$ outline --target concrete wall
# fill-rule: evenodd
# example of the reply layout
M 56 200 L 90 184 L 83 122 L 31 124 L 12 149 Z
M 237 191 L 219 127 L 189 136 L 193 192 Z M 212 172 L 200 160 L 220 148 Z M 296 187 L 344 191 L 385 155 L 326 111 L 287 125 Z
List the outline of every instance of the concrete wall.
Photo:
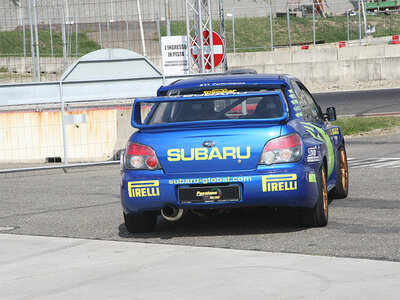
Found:
M 46 162 L 46 158 L 59 157 L 64 162 L 64 154 L 62 124 L 62 114 L 58 109 L 44 111 L 13 111 L 0 113 L 0 166 L 22 163 L 31 164 L 42 164 Z M 67 116 L 78 115 L 84 115 L 85 122 L 66 125 L 67 147 L 68 162 L 90 162 L 117 160 L 120 150 L 125 148 L 127 140 L 136 129 L 131 126 L 132 105 L 124 106 L 118 105 L 114 107 L 98 108 L 94 105 L 83 109 L 75 109 L 66 113 Z M 150 106 L 142 110 L 142 120 L 146 117 L 150 110 Z
M 386 45 L 356 46 L 341 48 L 325 45 L 309 50 L 302 50 L 298 48 L 277 50 L 272 52 L 242 53 L 228 54 L 229 68 L 254 68 L 260 73 L 285 73 L 292 74 L 300 78 L 306 84 L 310 82 L 317 83 L 349 81 L 353 82 L 367 80 L 400 79 L 400 45 Z M 6 112 L 0 114 L 0 143 L 4 148 L 0 147 L 0 163 L 33 162 L 44 162 L 47 157 L 63 157 L 61 121 L 61 113 L 57 111 L 27 111 L 23 112 Z M 130 124 L 131 107 L 125 108 L 94 109 L 89 108 L 67 113 L 70 114 L 87 114 L 87 123 L 67 125 L 68 147 L 69 160 L 73 162 L 84 161 L 99 161 L 110 160 L 120 149 L 124 148 L 129 135 L 134 131 Z M 161 64 L 160 60 L 154 60 L 154 64 Z
M 313 82 L 330 82 L 396 79 L 400 78 L 400 45 L 390 45 L 384 44 L 365 46 L 353 45 L 349 47 L 340 48 L 336 45 L 323 45 L 313 48 L 311 45 L 309 50 L 301 50 L 298 46 L 291 49 L 278 49 L 274 51 L 239 53 L 228 53 L 228 66 L 233 69 L 246 68 L 252 68 L 256 70 L 260 73 L 288 73 L 296 76 L 308 83 Z M 0 66 L 6 66 L 10 72 L 20 73 L 31 72 L 32 68 L 32 62 L 31 58 L 25 58 L 13 57 L 11 58 L 0 58 Z M 41 71 L 48 74 L 61 75 L 63 71 L 64 62 L 62 58 L 42 58 L 42 66 Z M 149 59 L 158 67 L 162 70 L 162 62 L 159 56 L 149 56 Z M 73 62 L 72 58 L 69 63 Z
M 354 46 L 341 48 L 335 47 L 316 47 L 315 49 L 303 50 L 296 48 L 291 50 L 285 49 L 269 52 L 245 53 L 228 54 L 228 60 L 229 68 L 237 69 L 242 68 L 252 68 L 256 70 L 260 73 L 286 73 L 296 76 L 306 83 L 355 81 L 396 79 L 400 78 L 400 45 L 373 45 L 371 46 Z

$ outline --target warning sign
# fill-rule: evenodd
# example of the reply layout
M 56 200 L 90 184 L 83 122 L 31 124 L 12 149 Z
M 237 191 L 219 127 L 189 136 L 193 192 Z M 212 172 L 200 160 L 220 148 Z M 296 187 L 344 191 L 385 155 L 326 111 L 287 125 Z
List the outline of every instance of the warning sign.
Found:
M 161 38 L 162 50 L 162 54 L 164 74 L 167 76 L 172 75 L 180 75 L 189 74 L 188 52 L 187 49 L 187 36 L 167 36 Z

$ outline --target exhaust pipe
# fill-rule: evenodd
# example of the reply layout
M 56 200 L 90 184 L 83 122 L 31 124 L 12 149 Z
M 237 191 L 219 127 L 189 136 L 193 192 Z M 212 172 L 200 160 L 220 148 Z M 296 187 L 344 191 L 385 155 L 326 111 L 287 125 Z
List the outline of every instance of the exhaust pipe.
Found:
M 184 211 L 183 209 L 178 209 L 177 207 L 170 205 L 165 207 L 161 210 L 161 214 L 166 220 L 171 221 L 176 221 L 180 219 L 183 215 Z

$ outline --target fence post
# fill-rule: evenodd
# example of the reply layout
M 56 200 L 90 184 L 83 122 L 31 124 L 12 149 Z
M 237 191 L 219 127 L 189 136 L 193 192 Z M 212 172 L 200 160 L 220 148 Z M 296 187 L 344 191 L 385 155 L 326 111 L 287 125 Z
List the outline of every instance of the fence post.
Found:
M 222 37 L 223 42 L 226 48 L 226 39 L 225 26 L 225 22 L 224 7 L 223 0 L 219 0 L 219 4 L 218 9 L 219 7 L 220 28 L 220 32 Z M 228 68 L 227 59 L 227 52 L 225 48 L 225 52 L 223 62 L 223 69 L 225 72 Z
M 32 7 L 31 0 L 28 0 L 29 12 L 30 30 L 30 37 L 31 47 L 32 65 L 32 69 L 34 77 L 34 81 L 37 81 L 36 72 L 37 71 L 36 68 L 35 51 L 34 42 L 33 30 L 32 11 Z
M 76 42 L 75 40 L 76 44 L 76 57 L 78 57 L 78 18 L 76 18 Z
M 169 36 L 171 35 L 170 20 L 170 15 L 169 17 L 170 12 L 169 5 L 169 0 L 164 0 L 165 11 L 166 25 L 166 35 Z
M 287 4 L 287 16 L 288 32 L 288 36 L 290 49 L 292 47 L 291 42 L 291 35 L 290 24 L 290 20 L 289 7 Z
M 22 22 L 23 36 L 23 48 L 24 58 L 26 58 L 26 35 L 25 24 L 25 20 L 24 18 Z
M 106 25 L 107 23 L 106 29 L 107 27 L 107 48 L 110 48 L 110 31 L 109 20 L 107 17 L 107 21 Z
M 313 14 L 313 42 L 314 48 L 316 44 L 315 29 L 315 5 L 314 3 L 312 4 L 313 10 L 312 8 Z
M 233 52 L 236 53 L 236 48 L 235 33 L 235 23 L 234 8 L 232 8 L 232 27 L 233 43 Z
M 271 38 L 270 36 L 271 46 L 271 51 L 275 50 L 274 49 L 273 33 L 273 28 L 272 13 L 272 5 L 270 1 L 270 32 Z
M 189 68 L 189 74 L 191 74 L 193 73 L 192 66 L 193 68 L 193 64 L 191 56 L 191 38 L 190 33 L 189 14 L 188 3 L 186 0 L 185 3 L 186 27 L 187 45 L 188 64 Z
M 346 13 L 347 17 L 347 39 L 349 43 L 350 41 L 350 36 L 349 21 L 349 12 L 347 9 Z
M 367 46 L 368 45 L 368 41 L 367 24 L 367 18 L 366 14 L 364 1 L 361 2 L 363 16 L 364 24 L 364 31 L 366 42 Z
M 360 0 L 358 0 L 358 9 L 359 25 L 359 41 L 360 45 L 362 44 L 362 40 L 361 25 L 361 9 Z
M 128 17 L 126 17 L 126 29 L 127 45 L 127 49 L 130 49 L 130 45 L 129 32 L 129 28 Z
M 24 62 L 24 70 L 25 68 L 26 60 L 25 62 L 26 54 L 26 38 L 25 19 L 25 15 L 22 9 L 23 5 L 23 0 L 21 0 L 19 6 L 19 10 L 21 23 L 22 27 L 23 35 L 23 44 Z
M 37 16 L 36 1 L 37 0 L 33 0 L 34 18 L 35 33 L 36 49 L 37 70 L 37 78 L 39 82 L 41 81 L 41 77 L 40 62 L 39 42 L 38 31 Z
M 160 23 L 160 19 L 158 15 L 157 14 L 156 20 L 157 30 L 159 42 L 160 52 L 161 58 L 162 56 L 162 49 L 161 34 Z M 163 68 L 163 74 L 162 72 L 163 80 L 163 85 L 165 85 L 165 73 Z
M 63 99 L 62 83 L 63 79 L 61 79 L 59 83 L 60 100 L 61 104 L 62 124 L 63 140 L 64 160 L 65 165 L 68 165 L 68 151 L 67 146 L 68 148 L 67 141 L 67 133 L 66 129 L 65 112 L 64 107 L 65 109 L 64 97 Z
M 98 22 L 99 26 L 99 35 L 100 45 L 101 49 L 103 49 L 103 45 L 102 36 L 101 23 L 99 18 L 99 24 Z
M 66 34 L 66 27 L 65 29 L 66 24 L 65 24 L 66 22 L 64 14 L 63 13 L 62 26 L 62 36 L 63 50 L 64 66 L 65 70 L 66 70 L 68 66 L 67 55 L 67 51 Z
M 52 34 L 52 23 L 51 19 L 49 19 L 49 23 L 50 37 L 51 54 L 52 58 L 54 55 L 53 39 Z
M 141 39 L 142 42 L 143 56 L 147 56 L 146 48 L 145 43 L 144 37 L 144 33 L 142 19 L 140 7 L 140 3 L 139 0 L 137 0 L 137 7 L 139 19 L 139 23 Z

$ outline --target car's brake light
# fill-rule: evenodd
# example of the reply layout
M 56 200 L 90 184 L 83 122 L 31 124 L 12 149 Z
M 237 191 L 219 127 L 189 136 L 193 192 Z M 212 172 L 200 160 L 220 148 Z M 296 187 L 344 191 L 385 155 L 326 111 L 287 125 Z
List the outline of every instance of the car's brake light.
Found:
M 130 142 L 128 143 L 125 154 L 125 165 L 127 169 L 145 169 L 152 170 L 161 168 L 157 158 L 156 154 L 153 149 L 148 146 Z
M 299 134 L 296 133 L 276 138 L 267 142 L 260 157 L 259 164 L 272 165 L 270 164 L 280 163 L 295 162 L 300 160 L 302 156 L 303 152 L 303 145 Z

